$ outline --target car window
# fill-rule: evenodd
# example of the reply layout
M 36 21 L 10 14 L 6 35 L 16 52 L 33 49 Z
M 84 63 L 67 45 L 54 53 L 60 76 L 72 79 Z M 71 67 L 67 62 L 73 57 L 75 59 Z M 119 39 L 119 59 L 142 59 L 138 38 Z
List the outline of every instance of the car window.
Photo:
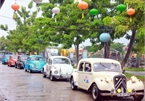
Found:
M 112 71 L 121 72 L 121 68 L 118 64 L 112 63 L 105 63 L 102 62 L 98 63 L 94 63 L 93 66 L 93 71 L 97 72 L 98 71 Z
M 79 67 L 79 71 L 83 71 L 84 65 L 84 63 L 80 63 Z
M 27 59 L 27 61 L 30 61 L 31 60 L 29 56 Z
M 85 67 L 84 71 L 87 72 L 91 72 L 91 64 L 89 63 L 85 63 Z
M 20 59 L 22 60 L 26 60 L 28 56 L 21 56 Z
M 53 64 L 70 64 L 70 60 L 66 58 L 54 58 L 53 60 Z

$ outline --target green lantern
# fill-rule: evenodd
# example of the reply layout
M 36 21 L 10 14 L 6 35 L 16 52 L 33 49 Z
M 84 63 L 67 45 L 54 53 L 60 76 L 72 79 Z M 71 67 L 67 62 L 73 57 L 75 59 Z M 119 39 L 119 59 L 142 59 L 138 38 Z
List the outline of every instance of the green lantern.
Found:
M 125 11 L 127 7 L 125 7 L 127 6 L 123 4 L 120 4 L 117 6 L 117 10 L 120 11 Z
M 98 14 L 98 10 L 93 8 L 93 9 L 90 10 L 90 14 L 93 15 L 97 15 Z

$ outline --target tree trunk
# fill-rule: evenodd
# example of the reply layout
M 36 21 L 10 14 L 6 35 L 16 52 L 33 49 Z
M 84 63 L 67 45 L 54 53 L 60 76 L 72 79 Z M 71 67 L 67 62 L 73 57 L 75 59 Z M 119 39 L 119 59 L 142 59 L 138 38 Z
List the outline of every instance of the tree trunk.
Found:
M 78 43 L 75 47 L 76 55 L 76 67 L 78 65 L 79 57 L 79 45 Z
M 123 60 L 121 64 L 122 71 L 124 68 L 125 64 L 126 64 L 130 54 L 132 50 L 133 43 L 135 38 L 136 33 L 136 29 L 132 29 L 132 34 L 128 48 L 127 52 L 124 59 Z
M 108 41 L 106 44 L 106 58 L 109 58 L 110 52 L 110 47 Z

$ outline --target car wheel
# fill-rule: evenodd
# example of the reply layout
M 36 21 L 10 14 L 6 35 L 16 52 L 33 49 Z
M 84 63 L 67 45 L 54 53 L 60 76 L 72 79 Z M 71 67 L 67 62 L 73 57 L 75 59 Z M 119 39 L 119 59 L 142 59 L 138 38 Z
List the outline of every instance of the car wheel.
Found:
M 135 95 L 133 96 L 134 100 L 138 101 L 142 101 L 142 100 L 144 97 L 144 95 Z
M 15 68 L 17 68 L 17 64 L 15 64 Z
M 24 71 L 27 72 L 27 69 L 24 68 Z
M 32 69 L 31 71 L 30 67 L 28 67 L 28 72 L 31 73 L 32 73 Z
M 44 72 L 44 68 L 42 74 L 43 72 L 43 78 L 46 78 L 46 72 Z
M 52 75 L 50 71 L 50 76 L 49 76 L 51 81 L 55 80 L 54 79 L 53 75 Z
M 77 90 L 78 87 L 74 85 L 74 81 L 72 77 L 70 81 L 72 91 L 73 90 Z
M 94 101 L 99 101 L 100 97 L 100 92 L 96 84 L 93 84 L 92 87 L 91 93 L 92 91 L 91 95 L 92 93 L 92 99 L 93 97 Z

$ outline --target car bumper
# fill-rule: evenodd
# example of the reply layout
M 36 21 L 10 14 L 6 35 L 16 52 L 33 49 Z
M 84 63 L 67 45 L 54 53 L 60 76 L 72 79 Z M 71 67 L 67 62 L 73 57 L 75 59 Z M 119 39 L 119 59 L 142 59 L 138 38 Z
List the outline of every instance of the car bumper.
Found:
M 111 96 L 111 97 L 115 96 L 120 97 L 124 97 L 136 95 L 144 95 L 144 92 L 134 92 L 130 93 L 102 93 L 99 95 L 104 96 Z
M 57 79 L 70 79 L 71 75 L 52 75 Z

